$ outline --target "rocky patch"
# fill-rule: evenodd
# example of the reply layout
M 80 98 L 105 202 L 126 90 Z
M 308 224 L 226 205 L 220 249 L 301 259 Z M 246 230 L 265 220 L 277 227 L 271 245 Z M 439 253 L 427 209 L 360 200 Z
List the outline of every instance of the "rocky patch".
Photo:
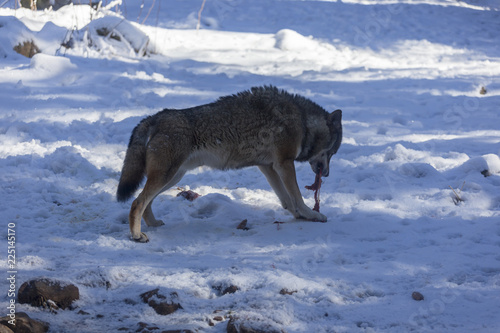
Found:
M 232 317 L 228 322 L 227 329 L 227 333 L 286 333 L 286 331 L 273 327 L 273 325 L 268 323 L 264 323 L 257 320 L 253 321 L 246 319 L 241 319 L 237 317 Z
M 12 325 L 8 322 L 11 322 L 11 318 L 7 316 L 0 318 L 0 333 L 10 333 L 14 332 L 19 333 L 43 333 L 48 332 L 49 324 L 44 322 L 38 321 L 31 318 L 23 312 L 16 313 L 15 325 Z
M 19 289 L 18 298 L 19 303 L 24 304 L 29 304 L 33 306 L 47 308 L 53 310 L 72 308 L 72 302 L 79 299 L 79 290 L 75 285 L 56 280 L 44 278 L 37 278 L 23 283 Z
M 180 309 L 183 309 L 179 303 L 175 303 L 172 299 L 177 299 L 178 297 L 177 293 L 171 293 L 169 298 L 168 298 L 159 292 L 159 288 L 146 292 L 140 295 L 141 299 L 155 310 L 157 314 L 162 315 L 167 315 L 171 314 Z

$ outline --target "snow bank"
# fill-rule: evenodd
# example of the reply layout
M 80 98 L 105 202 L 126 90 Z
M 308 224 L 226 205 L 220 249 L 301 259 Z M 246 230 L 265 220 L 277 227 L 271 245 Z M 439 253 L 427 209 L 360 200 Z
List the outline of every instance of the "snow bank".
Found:
M 49 72 L 55 75 L 76 69 L 78 67 L 71 63 L 70 59 L 62 57 L 53 56 L 44 54 L 37 54 L 30 60 L 30 68 L 34 71 L 42 71 Z
M 15 46 L 27 41 L 33 41 L 35 34 L 26 27 L 21 21 L 14 17 L 10 16 L 0 16 L 0 58 L 15 57 L 19 57 L 19 55 L 13 50 Z
M 286 51 L 318 50 L 319 44 L 318 42 L 314 41 L 312 37 L 306 37 L 301 35 L 295 31 L 288 29 L 283 29 L 276 33 L 275 37 L 276 41 L 275 45 L 278 49 Z
M 149 37 L 139 29 L 123 18 L 112 16 L 107 16 L 90 22 L 88 26 L 81 30 L 89 34 L 86 38 L 89 39 L 89 43 L 103 53 L 132 55 L 144 55 L 146 51 L 149 41 Z

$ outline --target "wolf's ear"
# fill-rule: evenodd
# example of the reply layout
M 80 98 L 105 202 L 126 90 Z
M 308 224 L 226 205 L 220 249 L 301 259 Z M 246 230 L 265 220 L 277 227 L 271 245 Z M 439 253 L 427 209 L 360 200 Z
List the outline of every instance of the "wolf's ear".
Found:
M 335 110 L 335 111 L 329 114 L 328 117 L 328 124 L 335 127 L 336 128 L 341 128 L 342 111 L 340 110 Z

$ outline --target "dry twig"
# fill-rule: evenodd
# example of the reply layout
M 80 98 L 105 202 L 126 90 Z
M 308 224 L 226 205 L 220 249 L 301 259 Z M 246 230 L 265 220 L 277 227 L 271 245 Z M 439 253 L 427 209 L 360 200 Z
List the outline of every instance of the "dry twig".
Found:
M 465 184 L 465 180 L 463 183 L 463 184 L 458 193 L 452 188 L 454 187 L 449 186 L 452 190 L 455 196 L 453 199 L 454 204 L 457 205 L 461 202 L 465 201 L 461 198 L 461 196 L 460 195 L 462 191 Z
M 199 30 L 200 29 L 201 21 L 201 15 L 204 8 L 204 7 L 206 0 L 203 0 L 201 7 L 198 13 L 198 21 L 197 25 L 196 30 Z

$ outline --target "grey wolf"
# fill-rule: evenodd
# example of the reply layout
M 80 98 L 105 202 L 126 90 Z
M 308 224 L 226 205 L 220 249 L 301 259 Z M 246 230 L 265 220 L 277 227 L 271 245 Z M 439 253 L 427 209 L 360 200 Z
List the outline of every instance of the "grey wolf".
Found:
M 154 217 L 151 206 L 156 196 L 176 184 L 188 170 L 204 165 L 223 170 L 255 166 L 259 168 L 280 200 L 282 207 L 292 213 L 295 218 L 316 221 L 326 221 L 328 217 L 305 206 L 297 182 L 294 161 L 308 161 L 314 173 L 325 177 L 329 176 L 329 165 L 331 157 L 339 149 L 342 139 L 341 109 L 330 113 L 309 99 L 284 91 L 272 86 L 252 88 L 234 95 L 222 97 L 213 103 L 180 110 L 166 109 L 144 119 L 134 128 L 129 143 L 117 191 L 117 201 L 125 201 L 132 196 L 146 175 L 147 180 L 142 191 L 132 203 L 129 215 L 129 223 L 132 239 L 139 242 L 148 242 L 148 237 L 141 230 L 141 217 L 150 226 L 160 226 L 164 223 Z

